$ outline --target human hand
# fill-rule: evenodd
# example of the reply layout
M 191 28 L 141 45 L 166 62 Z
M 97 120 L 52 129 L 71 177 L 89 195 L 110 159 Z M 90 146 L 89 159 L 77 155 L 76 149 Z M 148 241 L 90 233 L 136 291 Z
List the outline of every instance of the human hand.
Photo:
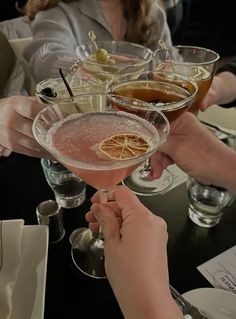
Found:
M 204 184 L 212 184 L 218 186 L 224 186 L 226 181 L 225 179 L 228 173 L 229 166 L 222 164 L 227 162 L 227 161 L 233 165 L 234 152 L 226 145 L 205 128 L 195 116 L 189 112 L 186 112 L 176 120 L 171 123 L 170 133 L 167 140 L 151 158 L 150 161 L 152 167 L 151 174 L 151 178 L 158 178 L 161 174 L 164 168 L 170 164 L 175 163 L 189 175 Z
M 49 158 L 50 156 L 37 142 L 33 136 L 32 129 L 33 121 L 38 112 L 45 108 L 45 105 L 38 102 L 36 97 L 16 96 L 11 97 L 0 99 L 0 145 L 4 146 L 5 151 L 7 148 L 7 154 L 1 153 L 6 156 L 12 151 L 30 156 L 37 157 L 42 157 Z
M 97 230 L 98 223 L 101 225 L 104 237 L 105 267 L 107 276 L 122 310 L 125 318 L 176 318 L 180 315 L 180 311 L 171 297 L 169 290 L 169 284 L 166 247 L 168 237 L 166 224 L 164 220 L 150 212 L 126 186 L 118 186 L 115 190 L 108 193 L 108 202 L 104 204 L 99 203 L 99 193 L 95 194 L 92 199 L 93 204 L 90 211 L 86 216 L 92 230 Z M 160 305 L 157 308 L 157 299 Z
M 201 103 L 199 104 L 199 108 L 201 111 L 205 111 L 208 107 L 214 104 L 226 104 L 231 102 L 235 100 L 236 98 L 236 93 L 235 89 L 236 83 L 236 77 L 233 73 L 226 71 L 228 72 L 222 72 L 214 76 L 212 83 L 205 97 Z

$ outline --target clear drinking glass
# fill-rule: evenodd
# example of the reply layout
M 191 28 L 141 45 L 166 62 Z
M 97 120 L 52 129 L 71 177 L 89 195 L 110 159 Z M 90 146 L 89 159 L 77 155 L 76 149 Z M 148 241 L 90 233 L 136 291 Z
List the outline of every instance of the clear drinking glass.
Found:
M 188 210 L 189 218 L 198 226 L 206 228 L 210 228 L 217 225 L 220 221 L 224 212 L 224 208 L 225 208 L 231 204 L 235 198 L 235 194 L 223 188 L 212 185 L 205 185 L 201 183 L 190 177 L 189 177 L 187 181 L 187 188 L 188 192 L 189 206 Z
M 113 94 L 124 96 L 141 100 L 148 103 L 148 107 L 161 111 L 166 116 L 170 123 L 178 117 L 191 106 L 197 93 L 197 86 L 195 82 L 183 76 L 177 75 L 172 72 L 145 71 L 138 74 L 133 74 L 117 77 L 111 86 L 111 90 Z M 169 190 L 173 183 L 173 176 L 169 170 L 165 169 L 162 175 L 159 179 L 151 180 L 147 178 L 150 170 L 149 161 L 148 159 L 144 166 L 139 167 L 123 181 L 132 191 L 139 195 L 148 196 L 159 194 L 162 194 Z M 141 108 L 134 106 L 128 108 L 124 105 L 120 105 L 120 110 L 133 113 L 142 117 L 146 110 L 141 105 Z
M 206 48 L 194 46 L 187 46 L 178 45 L 168 49 L 162 48 L 158 49 L 154 52 L 153 63 L 155 70 L 164 70 L 172 72 L 176 74 L 182 75 L 196 81 L 198 86 L 198 90 L 195 101 L 189 109 L 189 111 L 197 115 L 198 113 L 198 106 L 205 96 L 212 82 L 213 77 L 215 73 L 216 64 L 220 57 L 219 54 L 212 50 Z
M 58 162 L 46 159 L 41 159 L 41 165 L 47 182 L 53 191 L 55 196 L 55 198 L 60 207 L 66 208 L 68 209 L 77 207 L 81 205 L 85 201 L 86 197 L 86 183 L 77 176 L 75 175 Z
M 159 111 L 152 111 L 148 108 L 144 109 L 142 118 L 137 115 L 117 110 L 117 105 L 136 106 L 144 107 L 145 103 L 134 99 L 106 94 L 76 96 L 71 103 L 76 105 L 78 111 L 69 115 L 60 109 L 60 105 L 54 105 L 46 108 L 37 115 L 33 124 L 33 133 L 38 142 L 59 161 L 76 175 L 82 178 L 86 183 L 100 191 L 100 201 L 106 202 L 107 192 L 112 189 L 132 172 L 138 166 L 151 156 L 166 139 L 169 132 L 169 123 L 165 116 Z M 83 273 L 95 278 L 105 278 L 103 241 L 103 237 L 100 230 L 99 234 L 93 234 L 88 228 L 81 228 L 74 231 L 70 238 L 72 246 L 72 258 L 75 264 Z
M 50 103 L 54 104 L 59 102 L 70 96 L 62 78 L 61 77 L 57 78 L 49 78 L 44 80 L 40 82 L 36 85 L 36 90 L 35 94 L 42 102 L 46 103 Z M 78 76 L 74 75 L 69 75 L 66 77 L 69 85 L 72 91 L 74 96 L 85 94 L 94 93 L 106 93 L 107 88 L 105 84 L 98 79 L 92 78 L 87 75 L 82 75 Z
M 107 82 L 111 81 L 118 76 L 124 74 L 136 73 L 143 70 L 148 69 L 152 60 L 153 56 L 153 52 L 149 49 L 141 45 L 135 44 L 130 42 L 114 41 L 96 41 L 96 46 L 91 42 L 81 45 L 76 48 L 76 54 L 79 60 L 79 63 L 86 72 L 103 81 Z M 107 56 L 103 54 L 98 54 L 98 48 L 104 50 L 107 54 Z

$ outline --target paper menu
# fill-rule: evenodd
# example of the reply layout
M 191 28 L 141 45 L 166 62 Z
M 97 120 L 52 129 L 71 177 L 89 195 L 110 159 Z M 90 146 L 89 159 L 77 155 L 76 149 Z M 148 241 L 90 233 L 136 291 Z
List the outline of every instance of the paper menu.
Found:
M 234 246 L 217 256 L 213 258 L 199 266 L 197 268 L 207 280 L 211 283 L 213 287 L 226 290 L 232 292 L 236 294 L 236 246 Z

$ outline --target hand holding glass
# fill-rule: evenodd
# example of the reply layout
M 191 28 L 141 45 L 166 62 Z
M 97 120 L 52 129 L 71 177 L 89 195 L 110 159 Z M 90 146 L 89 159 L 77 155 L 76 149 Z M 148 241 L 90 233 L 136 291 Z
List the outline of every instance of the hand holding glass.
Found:
M 133 114 L 117 110 L 116 106 L 120 104 L 128 106 L 136 105 L 141 108 L 141 104 L 145 106 L 144 102 L 129 98 L 103 94 L 78 96 L 70 102 L 76 104 L 80 112 L 69 115 L 61 111 L 59 105 L 48 107 L 38 114 L 33 125 L 33 133 L 38 142 L 50 152 L 59 161 L 75 174 L 79 176 L 87 183 L 100 191 L 102 201 L 106 201 L 106 193 L 128 176 L 133 170 L 151 156 L 166 139 L 169 132 L 169 124 L 165 116 L 160 112 L 144 108 L 142 118 Z M 103 241 L 101 232 L 96 236 L 88 229 L 82 229 L 74 230 L 71 236 L 72 248 L 72 257 L 77 267 L 84 273 L 95 278 L 102 278 L 106 277 L 104 266 Z
M 111 86 L 111 89 L 114 94 L 125 96 L 141 100 L 147 103 L 149 110 L 160 110 L 167 118 L 171 122 L 178 117 L 190 107 L 194 100 L 197 92 L 197 86 L 194 81 L 192 81 L 183 76 L 171 72 L 146 71 L 127 75 L 118 77 Z M 150 169 L 148 160 L 143 169 L 139 167 L 123 181 L 132 191 L 139 195 L 149 196 L 158 194 L 162 194 L 169 190 L 173 183 L 173 177 L 171 173 L 168 169 L 165 169 L 161 177 L 155 180 L 149 180 L 147 177 Z M 144 106 L 138 107 L 134 105 L 128 108 L 124 105 L 121 105 L 117 107 L 124 111 L 133 113 L 141 117 L 145 114 L 145 110 Z

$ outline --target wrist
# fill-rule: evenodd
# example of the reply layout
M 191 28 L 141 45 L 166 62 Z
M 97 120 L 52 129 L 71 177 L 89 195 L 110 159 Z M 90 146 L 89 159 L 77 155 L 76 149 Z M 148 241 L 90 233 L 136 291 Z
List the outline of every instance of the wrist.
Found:
M 218 186 L 223 187 L 232 192 L 236 193 L 236 151 L 232 149 L 228 146 L 222 143 L 223 145 L 221 151 L 219 151 L 216 155 L 214 163 L 215 165 L 215 182 L 212 183 L 216 186 Z

